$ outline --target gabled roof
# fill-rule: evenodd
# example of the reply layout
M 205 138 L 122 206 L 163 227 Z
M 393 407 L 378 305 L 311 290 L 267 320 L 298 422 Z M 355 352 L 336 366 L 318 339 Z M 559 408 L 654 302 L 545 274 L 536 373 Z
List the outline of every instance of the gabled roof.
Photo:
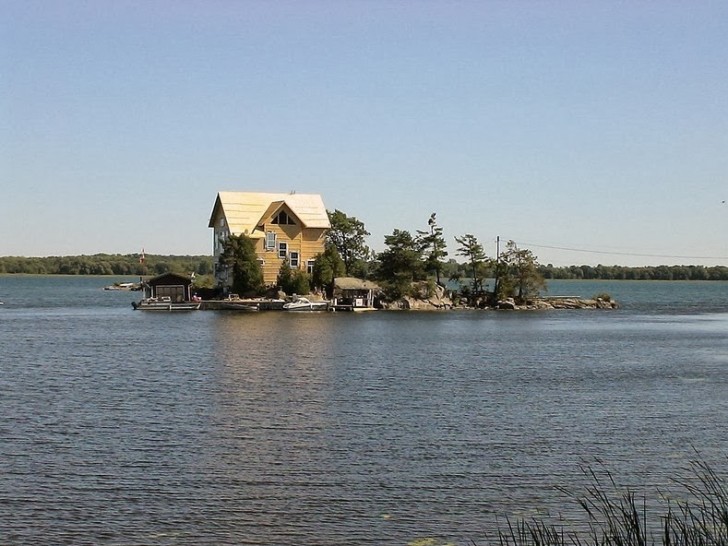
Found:
M 145 282 L 150 285 L 166 285 L 171 283 L 184 284 L 191 284 L 192 280 L 191 276 L 183 275 L 171 272 L 167 272 L 156 276 L 149 279 Z
M 218 193 L 209 222 L 209 227 L 213 227 L 217 211 L 221 208 L 231 233 L 237 235 L 244 233 L 252 235 L 257 226 L 265 222 L 267 218 L 285 204 L 298 219 L 303 227 L 329 229 L 330 225 L 327 212 L 320 195 L 316 194 L 299 194 L 240 192 L 231 192 L 226 191 Z

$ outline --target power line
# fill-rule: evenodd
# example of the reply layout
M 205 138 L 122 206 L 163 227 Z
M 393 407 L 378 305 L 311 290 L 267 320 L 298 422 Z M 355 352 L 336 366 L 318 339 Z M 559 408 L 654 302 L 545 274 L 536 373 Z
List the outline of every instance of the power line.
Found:
M 687 259 L 700 259 L 723 260 L 728 259 L 726 256 L 696 256 L 674 255 L 652 254 L 647 254 L 624 252 L 620 252 L 598 251 L 594 250 L 573 248 L 557 246 L 544 245 L 522 242 L 518 244 L 525 246 L 575 252 L 595 254 L 623 256 L 662 258 Z

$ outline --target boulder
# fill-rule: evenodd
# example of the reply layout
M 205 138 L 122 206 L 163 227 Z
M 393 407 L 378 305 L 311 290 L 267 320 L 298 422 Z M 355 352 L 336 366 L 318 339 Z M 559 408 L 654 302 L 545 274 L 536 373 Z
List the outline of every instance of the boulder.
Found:
M 515 310 L 517 307 L 515 302 L 513 298 L 509 298 L 505 300 L 498 301 L 497 306 L 498 309 L 505 310 Z

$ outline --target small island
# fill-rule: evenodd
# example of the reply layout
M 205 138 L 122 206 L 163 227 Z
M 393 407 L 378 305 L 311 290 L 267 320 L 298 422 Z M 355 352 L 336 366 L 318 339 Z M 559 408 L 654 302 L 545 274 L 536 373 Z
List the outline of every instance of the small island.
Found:
M 546 290 L 546 281 L 534 254 L 510 239 L 501 250 L 499 237 L 495 256 L 488 256 L 482 244 L 470 233 L 454 237 L 456 254 L 462 261 L 447 260 L 448 246 L 435 212 L 429 215 L 425 227 L 414 232 L 397 228 L 384 238 L 385 251 L 373 252 L 365 240 L 370 234 L 360 220 L 339 210 L 327 211 L 320 196 L 311 194 L 271 194 L 240 192 L 218 192 L 208 226 L 214 230 L 214 280 L 203 299 L 223 299 L 234 293 L 244 298 L 284 299 L 311 295 L 314 300 L 329 301 L 332 309 L 352 310 L 375 309 L 407 310 L 466 309 L 528 310 L 563 309 L 612 309 L 617 306 L 609 295 L 603 294 L 590 299 L 568 296 L 541 296 Z
M 509 239 L 502 248 L 498 236 L 495 255 L 489 256 L 476 236 L 470 233 L 454 237 L 454 255 L 460 259 L 449 258 L 448 243 L 434 211 L 423 223 L 423 229 L 410 230 L 396 229 L 384 238 L 384 250 L 376 253 L 367 244 L 368 231 L 362 221 L 339 210 L 327 210 L 320 195 L 291 193 L 217 192 L 208 226 L 214 230 L 212 259 L 153 257 L 140 253 L 135 271 L 139 276 L 139 283 L 127 282 L 106 286 L 107 290 L 144 290 L 144 298 L 134 304 L 134 309 L 161 309 L 292 310 L 296 309 L 345 311 L 390 310 L 490 310 L 613 309 L 619 307 L 608 293 L 587 298 L 568 295 L 547 295 L 546 276 L 532 251 Z M 113 269 L 118 257 L 105 257 L 97 266 Z

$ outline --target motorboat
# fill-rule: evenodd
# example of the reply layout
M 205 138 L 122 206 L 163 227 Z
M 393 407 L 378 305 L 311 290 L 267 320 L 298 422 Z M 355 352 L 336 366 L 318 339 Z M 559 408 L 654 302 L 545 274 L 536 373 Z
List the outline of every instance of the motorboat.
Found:
M 141 286 L 139 283 L 129 282 L 122 282 L 118 283 L 104 287 L 104 290 L 118 291 L 123 290 L 133 291 L 134 290 L 141 290 Z
M 259 311 L 259 305 L 248 302 L 242 300 L 238 301 L 224 300 L 220 305 L 221 309 L 237 311 L 248 312 L 254 312 Z
M 132 305 L 135 310 L 158 311 L 191 311 L 198 310 L 201 305 L 201 301 L 191 301 L 173 302 L 170 297 L 154 297 L 142 299 L 138 302 L 132 302 Z
M 312 301 L 304 297 L 297 297 L 296 299 L 283 305 L 283 310 L 288 311 L 323 311 L 328 309 L 328 301 Z

